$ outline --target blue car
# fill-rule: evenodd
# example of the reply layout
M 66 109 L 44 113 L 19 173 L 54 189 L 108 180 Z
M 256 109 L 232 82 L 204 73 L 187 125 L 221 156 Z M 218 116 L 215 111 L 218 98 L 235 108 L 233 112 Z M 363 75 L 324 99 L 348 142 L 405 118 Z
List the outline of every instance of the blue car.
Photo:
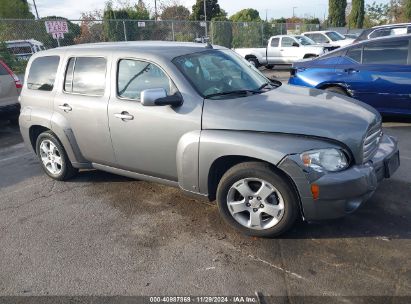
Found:
M 348 46 L 329 53 L 313 60 L 297 62 L 293 66 L 289 84 L 322 89 L 350 96 L 374 107 L 383 114 L 400 114 L 411 115 L 411 35 L 400 36 L 370 40 Z

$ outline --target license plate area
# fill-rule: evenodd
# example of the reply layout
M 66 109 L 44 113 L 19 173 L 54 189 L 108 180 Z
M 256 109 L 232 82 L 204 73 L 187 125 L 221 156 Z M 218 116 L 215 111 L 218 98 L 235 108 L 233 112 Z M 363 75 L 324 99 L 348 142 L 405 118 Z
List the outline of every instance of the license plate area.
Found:
M 385 172 L 385 178 L 390 178 L 399 167 L 400 165 L 400 160 L 399 151 L 396 152 L 396 153 L 392 155 L 388 160 L 387 158 L 384 162 Z

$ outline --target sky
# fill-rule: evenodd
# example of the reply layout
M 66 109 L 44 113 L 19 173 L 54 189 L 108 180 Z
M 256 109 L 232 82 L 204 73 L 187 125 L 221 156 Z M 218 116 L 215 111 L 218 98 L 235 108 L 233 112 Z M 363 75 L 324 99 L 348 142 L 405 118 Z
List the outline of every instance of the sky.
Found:
M 251 0 L 219 0 L 220 7 L 227 11 L 229 16 L 242 9 L 251 7 L 259 11 L 261 18 L 265 19 L 267 13 L 267 19 L 285 17 L 291 17 L 293 14 L 293 7 L 295 7 L 294 11 L 296 16 L 301 17 L 311 16 L 323 19 L 328 10 L 328 0 L 256 0 L 252 2 Z M 97 9 L 103 9 L 106 0 L 36 0 L 37 5 L 40 17 L 53 15 L 66 17 L 70 19 L 79 19 L 82 12 L 91 11 Z M 180 3 L 191 9 L 196 0 L 179 0 Z M 390 0 L 366 0 L 366 4 L 375 1 L 378 3 L 388 3 Z M 145 0 L 146 3 L 154 8 L 154 0 Z M 157 3 L 162 2 L 167 2 L 167 0 L 157 0 Z M 132 2 L 137 2 L 137 0 L 129 0 Z M 34 0 L 28 0 L 31 4 Z

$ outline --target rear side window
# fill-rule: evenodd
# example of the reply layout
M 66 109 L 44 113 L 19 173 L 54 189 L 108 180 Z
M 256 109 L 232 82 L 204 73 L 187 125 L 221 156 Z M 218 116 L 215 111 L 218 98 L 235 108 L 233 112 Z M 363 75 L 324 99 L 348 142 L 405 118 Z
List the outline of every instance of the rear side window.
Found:
M 346 57 L 350 58 L 356 62 L 359 63 L 361 63 L 362 55 L 362 47 L 358 47 L 360 48 L 353 48 L 347 51 Z
M 281 39 L 277 38 L 273 38 L 271 41 L 271 47 L 278 47 L 279 45 L 279 40 Z
M 363 55 L 363 64 L 389 64 L 406 65 L 408 61 L 408 54 L 409 40 L 398 40 L 396 41 L 388 41 L 373 43 L 368 44 L 364 46 Z
M 37 58 L 32 62 L 27 80 L 27 87 L 32 90 L 51 91 L 53 90 L 55 80 L 60 58 L 57 56 L 48 56 L 42 57 Z
M 99 96 L 104 95 L 106 84 L 106 59 L 101 57 L 74 57 L 69 59 L 65 76 L 64 91 L 68 93 L 73 93 L 86 95 Z

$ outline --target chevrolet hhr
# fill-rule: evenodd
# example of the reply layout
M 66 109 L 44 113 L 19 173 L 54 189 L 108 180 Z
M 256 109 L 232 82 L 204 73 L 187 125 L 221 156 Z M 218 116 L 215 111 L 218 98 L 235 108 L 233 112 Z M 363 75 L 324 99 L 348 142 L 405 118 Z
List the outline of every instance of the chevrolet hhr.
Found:
M 249 235 L 272 237 L 285 232 L 299 217 L 307 221 L 337 218 L 353 212 L 372 196 L 381 180 L 391 176 L 399 166 L 399 153 L 396 140 L 382 132 L 381 117 L 373 108 L 354 99 L 330 92 L 287 85 L 268 79 L 249 63 L 230 50 L 222 47 L 200 44 L 164 42 L 128 42 L 80 45 L 47 50 L 32 56 L 29 62 L 21 95 L 20 129 L 26 145 L 35 151 L 46 174 L 54 179 L 62 181 L 71 178 L 81 169 L 97 169 L 142 180 L 147 180 L 181 188 L 185 192 L 216 202 L 222 217 L 235 228 Z

